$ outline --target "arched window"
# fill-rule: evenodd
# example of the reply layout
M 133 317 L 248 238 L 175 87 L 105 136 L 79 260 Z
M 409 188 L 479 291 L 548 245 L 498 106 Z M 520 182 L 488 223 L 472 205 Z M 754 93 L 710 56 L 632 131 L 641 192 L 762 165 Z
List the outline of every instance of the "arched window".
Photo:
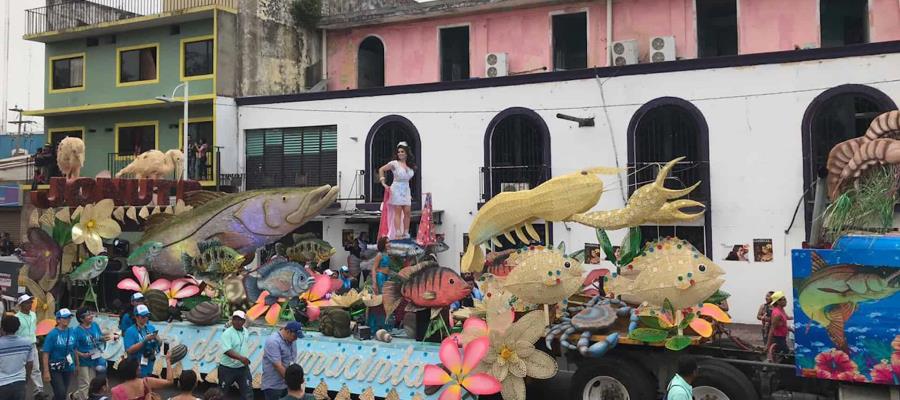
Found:
M 373 36 L 369 36 L 361 42 L 358 52 L 358 73 L 357 88 L 361 89 L 377 87 L 383 87 L 385 83 L 385 56 L 384 46 L 381 40 L 377 37 Z
M 523 190 L 534 188 L 551 177 L 550 148 L 550 134 L 546 124 L 540 116 L 530 109 L 515 107 L 503 111 L 493 118 L 486 131 L 484 144 L 485 166 L 482 171 L 484 184 L 482 200 L 486 202 L 501 192 Z M 547 244 L 544 224 L 535 224 L 535 229 L 541 236 L 541 241 Z M 503 246 L 514 246 L 502 239 Z
M 805 218 L 806 236 L 808 240 L 813 218 L 813 206 L 815 199 L 815 190 L 811 188 L 817 180 L 818 174 L 824 172 L 829 152 L 838 143 L 863 135 L 871 122 L 878 114 L 898 108 L 894 102 L 884 93 L 874 88 L 865 85 L 847 84 L 830 89 L 817 96 L 808 107 L 804 115 L 802 124 L 803 146 Z
M 375 123 L 368 134 L 366 144 L 366 198 L 369 203 L 380 203 L 384 195 L 384 189 L 378 181 L 378 169 L 392 160 L 394 152 L 399 142 L 405 141 L 413 152 L 417 168 L 414 176 L 410 183 L 412 195 L 412 209 L 419 209 L 421 205 L 421 188 L 422 166 L 421 143 L 418 131 L 408 119 L 397 115 L 390 115 L 382 118 Z M 390 185 L 393 177 L 387 172 L 387 184 Z
M 700 181 L 701 185 L 684 198 L 695 200 L 705 204 L 706 210 L 703 218 L 695 222 L 669 226 L 641 226 L 644 243 L 661 237 L 675 236 L 688 241 L 709 257 L 712 257 L 709 162 L 708 137 L 708 127 L 702 113 L 692 104 L 682 99 L 671 97 L 663 97 L 651 101 L 642 106 L 631 119 L 628 130 L 629 194 L 641 186 L 654 181 L 661 167 L 667 162 L 679 157 L 686 158 L 677 164 L 666 181 L 666 187 L 672 189 L 686 188 Z

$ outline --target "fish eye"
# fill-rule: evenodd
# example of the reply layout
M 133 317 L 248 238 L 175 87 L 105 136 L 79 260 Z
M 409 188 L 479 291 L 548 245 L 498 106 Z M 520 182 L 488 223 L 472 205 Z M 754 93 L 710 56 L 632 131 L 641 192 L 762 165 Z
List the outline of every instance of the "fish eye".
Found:
M 705 272 L 706 270 L 706 266 L 702 264 L 701 263 L 698 267 L 699 271 L 701 272 Z
M 678 281 L 683 281 L 684 279 L 684 277 L 679 275 L 677 278 Z
M 454 284 L 455 283 L 455 279 L 454 278 L 450 278 L 449 281 L 450 284 Z
M 581 173 L 580 171 L 581 175 L 585 175 L 589 174 L 585 171 L 581 171 Z
M 282 199 L 285 203 L 287 199 L 287 198 L 286 196 L 282 196 Z
M 570 261 L 569 263 L 568 261 L 564 263 L 565 268 L 569 268 L 571 266 Z

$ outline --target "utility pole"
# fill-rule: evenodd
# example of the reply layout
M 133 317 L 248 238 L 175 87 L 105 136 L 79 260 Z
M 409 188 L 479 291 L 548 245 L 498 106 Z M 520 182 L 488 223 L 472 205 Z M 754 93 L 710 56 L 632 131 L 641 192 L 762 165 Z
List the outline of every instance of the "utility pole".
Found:
M 22 114 L 24 110 L 17 105 L 12 108 L 8 111 L 18 112 L 18 119 L 15 121 L 9 121 L 8 123 L 12 124 L 17 125 L 17 133 L 15 139 L 15 149 L 11 155 L 18 155 L 20 152 L 20 140 L 22 135 L 23 125 L 35 123 L 35 121 L 27 120 L 27 121 L 22 119 Z

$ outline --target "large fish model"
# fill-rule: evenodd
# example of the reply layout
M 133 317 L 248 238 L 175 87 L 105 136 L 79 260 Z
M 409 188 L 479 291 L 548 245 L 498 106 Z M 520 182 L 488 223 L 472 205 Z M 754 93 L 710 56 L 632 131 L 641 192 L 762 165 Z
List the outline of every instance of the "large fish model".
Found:
M 201 279 L 208 280 L 218 278 L 238 272 L 245 259 L 245 257 L 233 249 L 222 245 L 216 240 L 211 240 L 197 244 L 201 254 L 196 257 L 192 257 L 187 254 L 182 254 L 182 259 L 184 267 L 187 273 Z
M 284 251 L 287 258 L 291 260 L 302 264 L 311 263 L 318 265 L 328 260 L 336 253 L 336 249 L 328 242 L 318 238 L 313 234 L 296 234 L 293 236 L 294 244 L 289 247 Z
M 661 308 L 667 298 L 676 310 L 698 305 L 715 293 L 725 281 L 722 277 L 726 272 L 686 241 L 675 237 L 670 237 L 646 244 L 643 252 L 622 269 L 620 273 L 614 273 L 605 288 L 607 292 L 619 297 L 625 302 L 638 305 L 645 304 L 653 308 Z
M 155 241 L 151 241 L 145 243 L 135 250 L 128 256 L 127 261 L 129 266 L 147 266 L 151 265 L 153 259 L 160 253 L 163 248 L 163 244 Z
M 387 315 L 391 315 L 400 303 L 402 298 L 407 299 L 413 306 L 428 308 L 439 308 L 448 306 L 470 294 L 473 288 L 454 271 L 445 267 L 440 267 L 436 262 L 426 261 L 404 268 L 398 272 L 399 281 L 386 281 L 382 290 L 382 301 Z
M 245 276 L 244 283 L 247 299 L 257 299 L 264 290 L 270 292 L 266 303 L 278 298 L 293 298 L 309 290 L 315 282 L 315 278 L 308 272 L 304 266 L 280 257 L 276 257 L 255 271 Z
M 562 249 L 546 248 L 542 246 L 532 246 L 518 250 L 509 256 L 506 261 L 515 265 L 502 283 L 503 288 L 525 302 L 535 304 L 556 304 L 566 299 L 581 289 L 583 269 L 581 262 L 574 258 L 566 256 Z
M 826 328 L 829 337 L 837 348 L 849 354 L 850 350 L 845 335 L 845 325 L 861 303 L 882 300 L 900 292 L 900 269 L 893 267 L 883 267 L 842 264 L 830 266 L 816 253 L 811 253 L 812 271 L 810 276 L 802 281 L 798 287 L 798 302 L 801 309 L 809 318 Z
M 246 256 L 253 254 L 257 248 L 274 242 L 302 225 L 336 201 L 338 188 L 325 185 L 314 188 L 286 188 L 264 189 L 231 194 L 204 191 L 188 192 L 185 200 L 193 209 L 176 216 L 171 214 L 157 213 L 149 219 L 140 244 L 156 241 L 163 243 L 163 249 L 153 262 L 151 268 L 164 275 L 182 277 L 185 273 L 182 262 L 182 253 L 196 258 L 200 253 L 198 243 L 214 239 Z
M 414 258 L 418 260 L 425 255 L 426 249 L 411 239 L 403 239 L 401 240 L 391 240 L 388 245 L 387 252 L 391 257 L 406 258 Z
M 82 262 L 76 269 L 69 274 L 70 281 L 89 281 L 99 276 L 106 268 L 108 264 L 108 257 L 106 256 L 100 255 L 91 257 Z

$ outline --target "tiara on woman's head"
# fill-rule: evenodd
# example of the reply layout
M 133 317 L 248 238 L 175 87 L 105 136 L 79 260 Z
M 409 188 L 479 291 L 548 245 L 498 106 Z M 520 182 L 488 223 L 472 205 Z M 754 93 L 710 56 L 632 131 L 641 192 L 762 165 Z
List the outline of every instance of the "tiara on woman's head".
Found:
M 402 141 L 397 144 L 397 147 L 409 147 L 407 143 L 408 142 Z

